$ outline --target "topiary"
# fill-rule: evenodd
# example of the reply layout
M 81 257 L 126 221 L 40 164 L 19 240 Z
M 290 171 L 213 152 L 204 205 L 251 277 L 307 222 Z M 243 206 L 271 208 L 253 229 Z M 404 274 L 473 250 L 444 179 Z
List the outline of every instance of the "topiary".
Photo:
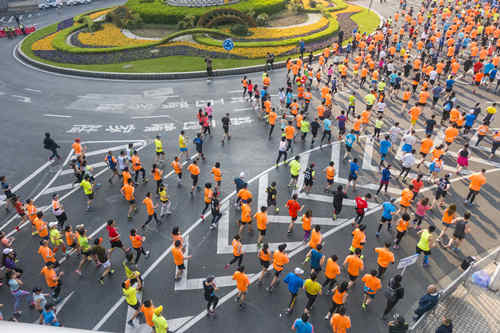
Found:
M 110 22 L 120 28 L 135 29 L 140 27 L 144 23 L 140 15 L 131 11 L 125 6 L 120 6 L 115 9 L 107 14 L 106 21 Z
M 214 26 L 214 22 L 219 22 L 225 21 L 218 18 L 223 17 L 229 18 L 237 17 L 240 19 L 234 19 L 227 22 L 241 22 L 250 26 L 255 27 L 256 23 L 254 19 L 250 16 L 238 10 L 231 8 L 218 8 L 213 10 L 206 13 L 199 18 L 197 25 L 201 27 L 210 27 Z
M 231 32 L 236 35 L 241 36 L 245 36 L 249 35 L 249 30 L 247 25 L 243 24 L 235 24 L 231 26 Z
M 316 1 L 315 0 L 311 0 L 309 1 L 309 5 L 311 8 L 315 8 L 317 5 Z
M 182 30 L 194 28 L 196 25 L 196 17 L 193 15 L 187 15 L 182 20 L 178 22 L 177 27 L 180 30 Z
M 290 0 L 287 6 L 289 10 L 293 12 L 294 13 L 300 13 L 304 11 L 304 8 L 302 0 Z
M 256 22 L 258 26 L 264 26 L 268 25 L 269 21 L 269 17 L 268 14 L 264 13 L 260 14 L 259 14 L 256 19 Z

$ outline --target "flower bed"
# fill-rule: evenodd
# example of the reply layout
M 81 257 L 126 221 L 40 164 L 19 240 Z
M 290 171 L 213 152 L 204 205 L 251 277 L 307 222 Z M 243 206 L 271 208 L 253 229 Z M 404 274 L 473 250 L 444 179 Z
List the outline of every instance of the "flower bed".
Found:
M 151 44 L 151 40 L 137 39 L 132 39 L 125 36 L 118 27 L 110 23 L 105 23 L 102 29 L 92 33 L 88 32 L 80 32 L 78 35 L 78 39 L 83 45 L 103 47 L 116 46 L 134 46 L 147 44 Z
M 107 14 L 115 8 L 107 8 L 109 9 L 102 10 L 88 15 L 88 17 L 92 19 L 93 20 L 95 20 L 102 16 Z
M 326 28 L 331 23 L 326 17 L 322 17 L 318 22 L 305 26 L 301 26 L 288 28 L 268 28 L 264 27 L 250 28 L 249 30 L 252 34 L 251 36 L 242 38 L 246 40 L 265 39 L 285 39 L 289 37 L 294 37 L 299 35 L 303 36 L 315 31 L 317 31 L 322 28 Z
M 33 51 L 48 51 L 55 50 L 55 49 L 52 45 L 53 40 L 57 33 L 53 33 L 33 43 L 32 48 Z

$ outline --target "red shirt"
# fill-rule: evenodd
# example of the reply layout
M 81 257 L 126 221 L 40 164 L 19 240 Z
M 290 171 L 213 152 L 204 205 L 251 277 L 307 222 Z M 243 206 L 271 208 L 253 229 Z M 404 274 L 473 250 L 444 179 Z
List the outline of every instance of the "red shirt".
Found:
M 18 200 L 15 204 L 15 208 L 18 214 L 22 215 L 23 214 L 24 214 L 23 204 L 19 201 Z
M 483 65 L 481 62 L 476 62 L 478 63 L 475 63 L 473 67 L 474 73 L 476 73 L 480 71 L 482 69 Z
M 368 204 L 366 200 L 361 197 L 356 197 L 355 199 L 356 205 L 356 209 L 359 214 L 363 214 L 365 209 L 368 208 Z
M 414 188 L 413 187 L 413 192 L 418 193 L 423 186 L 424 184 L 422 180 L 418 181 L 415 179 L 413 179 L 412 182 L 412 184 Z
M 112 240 L 118 237 L 120 235 L 117 232 L 115 227 L 111 226 L 106 226 L 106 228 L 108 232 L 109 239 Z
M 287 206 L 289 209 L 289 213 L 290 217 L 297 217 L 299 209 L 301 208 L 300 204 L 297 201 L 293 200 L 288 200 L 287 205 Z

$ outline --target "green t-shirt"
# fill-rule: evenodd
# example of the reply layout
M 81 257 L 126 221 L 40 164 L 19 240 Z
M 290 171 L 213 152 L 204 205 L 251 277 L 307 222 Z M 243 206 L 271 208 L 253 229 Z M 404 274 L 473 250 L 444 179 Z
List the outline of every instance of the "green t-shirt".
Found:
M 92 185 L 89 181 L 85 180 L 83 180 L 80 184 L 80 185 L 83 189 L 85 194 L 87 195 L 92 194 L 93 190 L 92 189 Z
M 376 98 L 373 94 L 369 94 L 365 96 L 365 100 L 366 104 L 371 105 L 373 105 L 376 99 Z
M 306 133 L 308 133 L 310 130 L 310 125 L 309 121 L 303 120 L 301 124 L 301 129 L 300 127 L 301 132 Z
M 167 320 L 161 315 L 159 315 L 153 314 L 152 322 L 153 322 L 155 330 L 156 333 L 167 333 L 168 323 L 167 325 Z
M 137 298 L 137 291 L 134 287 L 130 287 L 127 289 L 122 289 L 122 291 L 127 303 L 128 304 L 132 306 L 136 305 L 138 301 Z
M 304 288 L 308 294 L 309 293 L 311 295 L 318 295 L 321 291 L 322 288 L 320 284 L 316 281 L 310 280 L 312 279 L 307 279 L 304 283 Z
M 355 104 L 355 96 L 351 95 L 348 100 L 350 106 L 354 106 Z
M 294 159 L 290 163 L 289 161 L 290 172 L 292 176 L 298 176 L 300 171 L 301 166 L 299 162 Z
M 87 237 L 83 237 L 79 235 L 78 236 L 78 241 L 80 248 L 82 252 L 86 252 L 88 251 L 90 247 L 89 246 L 88 239 Z
M 57 246 L 61 244 L 60 235 L 60 231 L 55 228 L 53 229 L 51 229 L 49 234 L 50 238 L 50 240 L 52 244 Z
M 375 122 L 375 128 L 380 129 L 381 129 L 384 123 L 382 120 L 377 119 Z

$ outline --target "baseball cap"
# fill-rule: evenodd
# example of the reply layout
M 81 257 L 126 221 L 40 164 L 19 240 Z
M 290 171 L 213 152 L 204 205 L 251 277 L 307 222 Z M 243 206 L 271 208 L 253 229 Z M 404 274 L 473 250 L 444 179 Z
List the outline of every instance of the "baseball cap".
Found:
M 9 248 L 5 248 L 2 252 L 4 255 L 8 255 L 9 253 L 13 252 L 13 249 Z
M 297 267 L 294 269 L 294 273 L 298 275 L 300 275 L 304 273 L 304 272 L 301 268 Z
M 241 178 L 245 177 L 245 173 L 243 172 L 240 173 L 240 178 Z

